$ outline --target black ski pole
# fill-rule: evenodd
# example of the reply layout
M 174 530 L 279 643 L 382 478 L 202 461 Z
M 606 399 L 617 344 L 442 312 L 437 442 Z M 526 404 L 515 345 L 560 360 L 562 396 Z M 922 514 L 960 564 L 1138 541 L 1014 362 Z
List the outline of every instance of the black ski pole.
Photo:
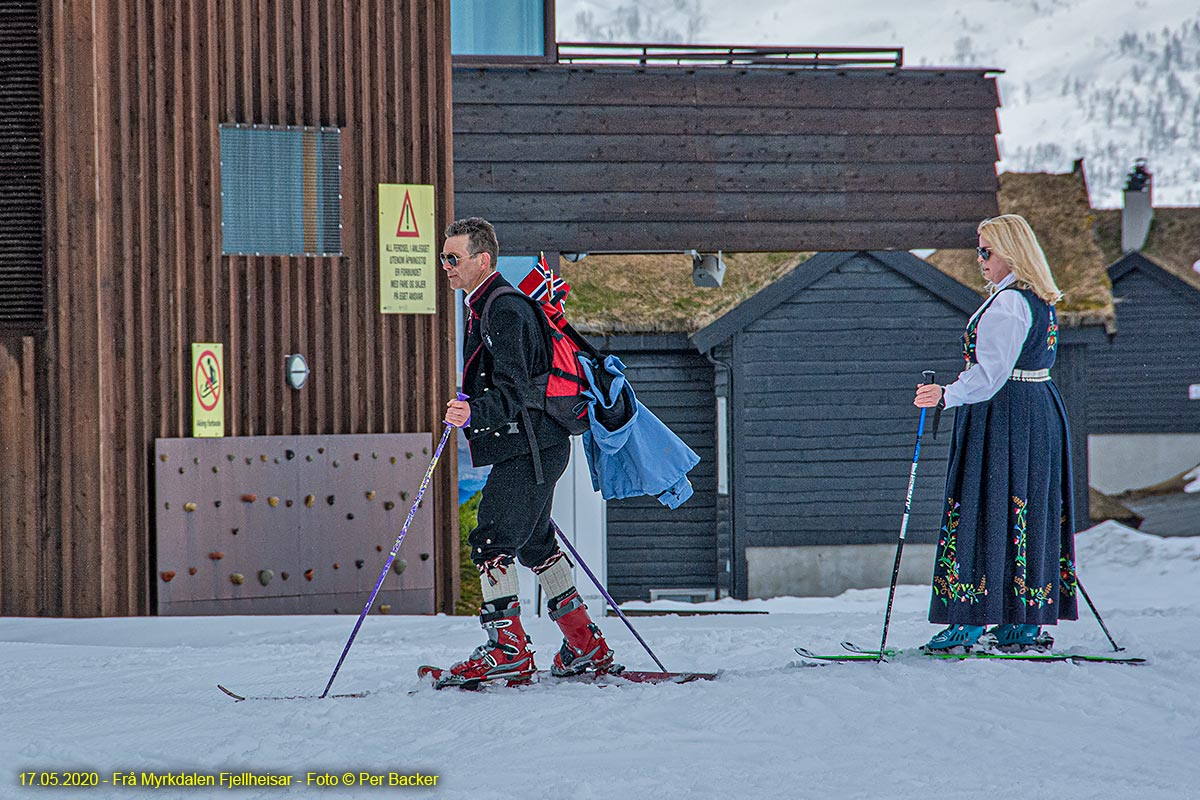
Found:
M 1122 652 L 1125 648 L 1119 647 L 1111 635 L 1105 624 L 1083 586 L 1076 575 L 1076 583 L 1080 591 L 1096 619 L 1112 646 L 1115 652 Z
M 551 518 L 550 523 L 556 534 L 566 546 L 575 560 L 582 568 L 606 599 L 609 604 L 646 651 L 658 666 L 662 672 L 667 672 L 666 668 L 649 647 L 645 641 L 632 625 L 611 596 L 580 556 L 578 552 L 556 523 Z
M 883 629 L 877 661 L 881 661 L 884 656 L 892 609 L 907 527 L 909 521 L 922 437 L 924 430 L 927 409 L 923 407 L 921 410 L 905 504 L 891 579 Z M 922 373 L 926 384 L 935 383 L 936 375 L 935 371 L 927 370 Z

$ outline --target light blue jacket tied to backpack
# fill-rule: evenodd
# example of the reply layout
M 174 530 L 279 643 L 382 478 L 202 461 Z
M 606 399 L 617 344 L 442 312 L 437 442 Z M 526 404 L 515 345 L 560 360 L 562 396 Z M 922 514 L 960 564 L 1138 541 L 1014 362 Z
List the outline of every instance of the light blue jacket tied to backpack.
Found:
M 655 496 L 664 506 L 675 509 L 692 496 L 694 490 L 686 474 L 699 463 L 700 457 L 643 405 L 639 402 L 624 375 L 625 365 L 616 355 L 607 355 L 601 367 L 607 375 L 595 375 L 593 362 L 580 358 L 589 386 L 583 393 L 590 399 L 588 410 L 590 429 L 581 434 L 594 489 L 600 491 L 605 499 L 620 499 L 645 495 Z M 596 406 L 611 410 L 622 398 L 623 393 L 627 409 L 632 409 L 628 419 L 615 430 L 610 430 L 597 419 Z M 607 392 L 600 387 L 609 383 Z

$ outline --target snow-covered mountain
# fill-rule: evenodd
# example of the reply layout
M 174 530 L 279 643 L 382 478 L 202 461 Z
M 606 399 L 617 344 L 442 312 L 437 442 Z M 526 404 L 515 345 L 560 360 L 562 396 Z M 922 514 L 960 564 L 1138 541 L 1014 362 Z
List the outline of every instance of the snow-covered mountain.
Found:
M 834 3 L 807 0 L 657 0 L 557 0 L 558 39 L 755 44 L 902 46 L 908 66 L 983 66 L 1000 68 L 1001 171 L 1068 171 L 1074 158 L 1084 157 L 1094 206 L 1119 207 L 1123 178 L 1136 157 L 1146 157 L 1155 176 L 1155 202 L 1159 205 L 1200 205 L 1200 8 L 1185 0 L 932 0 L 899 4 L 880 0 L 844 0 Z

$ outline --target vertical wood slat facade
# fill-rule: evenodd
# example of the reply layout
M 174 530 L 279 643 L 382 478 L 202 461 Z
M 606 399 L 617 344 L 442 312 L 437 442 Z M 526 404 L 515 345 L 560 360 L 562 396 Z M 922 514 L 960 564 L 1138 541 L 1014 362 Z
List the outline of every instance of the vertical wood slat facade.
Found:
M 0 609 L 39 607 L 37 573 L 44 569 L 40 533 L 43 521 L 42 499 L 44 487 L 42 476 L 28 473 L 28 465 L 42 457 L 45 430 L 39 415 L 38 398 L 44 396 L 44 370 L 37 369 L 45 349 L 44 319 L 43 230 L 40 63 L 37 0 L 0 0 L 0 143 Z
M 11 528 L 4 517 L 5 591 L 0 613 L 82 616 L 147 613 L 151 606 L 150 454 L 154 438 L 190 436 L 190 342 L 225 343 L 228 436 L 438 431 L 444 399 L 453 394 L 453 317 L 444 291 L 434 316 L 379 315 L 376 183 L 434 183 L 440 224 L 451 218 L 449 3 L 418 0 L 301 3 L 267 0 L 84 3 L 40 3 L 48 320 L 45 392 L 35 402 L 46 431 L 45 453 L 37 455 L 37 427 L 17 436 L 25 486 L 47 485 L 42 522 Z M 342 127 L 343 257 L 222 257 L 218 127 L 221 123 Z M 448 454 L 435 476 L 439 609 L 452 607 L 456 535 L 453 456 Z M 303 351 L 314 368 L 309 385 L 297 394 L 283 384 L 283 356 Z M 24 559 L 12 570 L 7 555 L 40 552 L 41 568 Z M 3 399 L 35 386 L 28 379 L 11 388 L 6 380 Z

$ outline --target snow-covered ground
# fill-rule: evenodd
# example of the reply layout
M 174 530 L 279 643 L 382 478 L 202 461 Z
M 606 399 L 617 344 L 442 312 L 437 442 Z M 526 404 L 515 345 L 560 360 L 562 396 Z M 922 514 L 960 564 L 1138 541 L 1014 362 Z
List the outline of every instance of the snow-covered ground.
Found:
M 0 798 L 235 798 L 425 796 L 464 798 L 568 798 L 578 800 L 701 798 L 924 798 L 932 797 L 1183 798 L 1200 795 L 1200 538 L 1159 539 L 1107 522 L 1078 538 L 1080 575 L 1118 642 L 1151 661 L 1145 666 L 926 661 L 800 667 L 792 646 L 834 651 L 841 638 L 867 644 L 878 641 L 886 590 L 853 591 L 840 597 L 709 604 L 770 614 L 634 617 L 635 625 L 671 670 L 725 670 L 717 682 L 651 686 L 542 685 L 477 692 L 417 690 L 416 667 L 423 662 L 451 662 L 481 641 L 476 621 L 468 618 L 372 616 L 364 625 L 334 691 L 370 690 L 366 699 L 235 703 L 215 689 L 219 681 L 245 693 L 320 693 L 353 624 L 350 616 L 0 620 L 0 662 L 6 682 L 0 717 Z M 112 773 L 275 773 L 295 776 L 291 788 L 193 789 L 100 786 L 69 791 L 21 788 L 21 772 L 88 770 L 111 782 Z M 307 772 L 342 774 L 346 771 L 438 775 L 436 788 L 306 788 Z M 899 590 L 889 642 L 917 646 L 934 630 L 925 620 L 928 589 L 907 585 Z M 1087 608 L 1079 621 L 1061 624 L 1055 632 L 1062 648 L 1102 653 L 1109 645 Z M 654 668 L 618 620 L 608 618 L 603 626 L 630 668 Z M 559 638 L 551 622 L 534 618 L 528 624 L 544 667 Z

